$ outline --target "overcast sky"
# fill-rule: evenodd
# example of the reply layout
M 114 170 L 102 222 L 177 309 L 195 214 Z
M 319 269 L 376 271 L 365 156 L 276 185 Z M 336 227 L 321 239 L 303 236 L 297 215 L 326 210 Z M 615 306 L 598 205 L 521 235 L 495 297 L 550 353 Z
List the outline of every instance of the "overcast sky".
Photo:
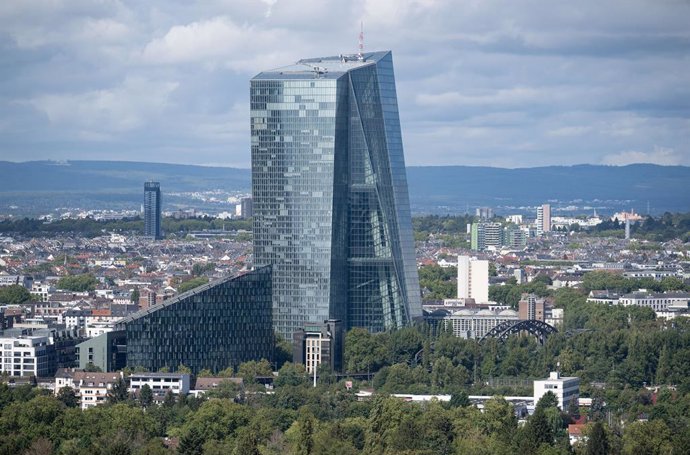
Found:
M 259 71 L 295 62 L 299 58 L 356 52 L 360 21 L 365 25 L 365 50 L 392 49 L 407 165 L 477 165 L 519 167 L 559 164 L 625 164 L 636 162 L 690 165 L 690 0 L 536 0 L 417 0 L 282 0 L 128 1 L 106 0 L 1 0 L 0 5 L 0 159 L 16 161 L 54 159 L 125 160 L 250 167 L 248 104 L 249 79 Z

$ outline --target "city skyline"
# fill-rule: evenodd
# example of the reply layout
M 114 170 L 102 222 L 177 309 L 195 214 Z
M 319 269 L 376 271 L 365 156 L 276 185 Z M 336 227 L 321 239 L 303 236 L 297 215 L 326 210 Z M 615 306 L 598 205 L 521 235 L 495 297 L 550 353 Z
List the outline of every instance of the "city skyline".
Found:
M 286 3 L 267 0 L 244 5 L 215 3 L 182 5 L 125 2 L 84 4 L 6 2 L 0 10 L 0 52 L 6 75 L 0 83 L 0 151 L 4 160 L 74 159 L 127 160 L 249 167 L 246 80 L 258 71 L 309 55 L 356 52 L 360 22 L 364 24 L 365 50 L 383 48 L 395 51 L 402 127 L 409 165 L 461 164 L 506 167 L 529 167 L 542 165 L 654 163 L 690 165 L 690 137 L 687 84 L 690 5 L 683 2 L 580 2 L 576 5 L 554 2 L 537 6 L 530 2 L 387 2 L 383 1 Z

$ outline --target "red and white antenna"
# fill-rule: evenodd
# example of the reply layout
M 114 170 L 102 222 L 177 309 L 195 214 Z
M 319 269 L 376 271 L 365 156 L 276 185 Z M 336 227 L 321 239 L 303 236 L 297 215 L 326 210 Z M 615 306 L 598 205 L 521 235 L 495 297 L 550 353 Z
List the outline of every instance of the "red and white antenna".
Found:
M 359 45 L 358 60 L 363 60 L 364 41 L 363 22 L 360 23 Z

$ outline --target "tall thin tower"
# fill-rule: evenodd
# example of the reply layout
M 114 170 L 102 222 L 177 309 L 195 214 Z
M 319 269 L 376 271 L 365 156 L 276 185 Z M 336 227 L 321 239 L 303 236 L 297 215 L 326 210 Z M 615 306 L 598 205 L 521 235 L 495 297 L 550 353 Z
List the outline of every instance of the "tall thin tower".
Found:
M 162 238 L 161 231 L 161 198 L 160 183 L 158 182 L 149 181 L 144 183 L 144 235 L 151 238 L 156 239 Z

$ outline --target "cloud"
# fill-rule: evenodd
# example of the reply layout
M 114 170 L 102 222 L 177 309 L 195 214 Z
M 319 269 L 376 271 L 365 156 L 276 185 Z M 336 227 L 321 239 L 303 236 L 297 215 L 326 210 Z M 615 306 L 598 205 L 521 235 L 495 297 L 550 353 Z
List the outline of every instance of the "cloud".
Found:
M 687 157 L 684 158 L 681 154 L 672 149 L 656 146 L 651 152 L 633 151 L 626 151 L 615 154 L 607 155 L 603 157 L 601 164 L 620 166 L 637 163 L 649 163 L 661 165 L 688 165 Z
M 365 50 L 393 49 L 406 163 L 422 165 L 467 164 L 519 167 L 551 164 L 624 163 L 638 160 L 690 164 L 690 88 L 686 76 L 690 71 L 689 2 L 634 0 L 547 2 L 532 0 L 290 0 L 172 2 L 121 0 L 7 0 L 0 3 L 0 155 L 4 159 L 145 159 L 157 161 L 249 165 L 248 80 L 259 71 L 292 63 L 298 58 L 356 52 L 360 21 L 364 22 Z
M 108 137 L 103 133 L 117 133 L 144 127 L 150 119 L 166 109 L 170 95 L 179 86 L 176 82 L 154 81 L 141 78 L 128 78 L 119 85 L 109 88 L 78 93 L 44 95 L 31 100 L 31 104 L 37 109 L 44 112 L 52 124 L 62 127 L 71 127 L 76 128 L 80 137 L 86 140 L 94 139 L 103 140 Z

